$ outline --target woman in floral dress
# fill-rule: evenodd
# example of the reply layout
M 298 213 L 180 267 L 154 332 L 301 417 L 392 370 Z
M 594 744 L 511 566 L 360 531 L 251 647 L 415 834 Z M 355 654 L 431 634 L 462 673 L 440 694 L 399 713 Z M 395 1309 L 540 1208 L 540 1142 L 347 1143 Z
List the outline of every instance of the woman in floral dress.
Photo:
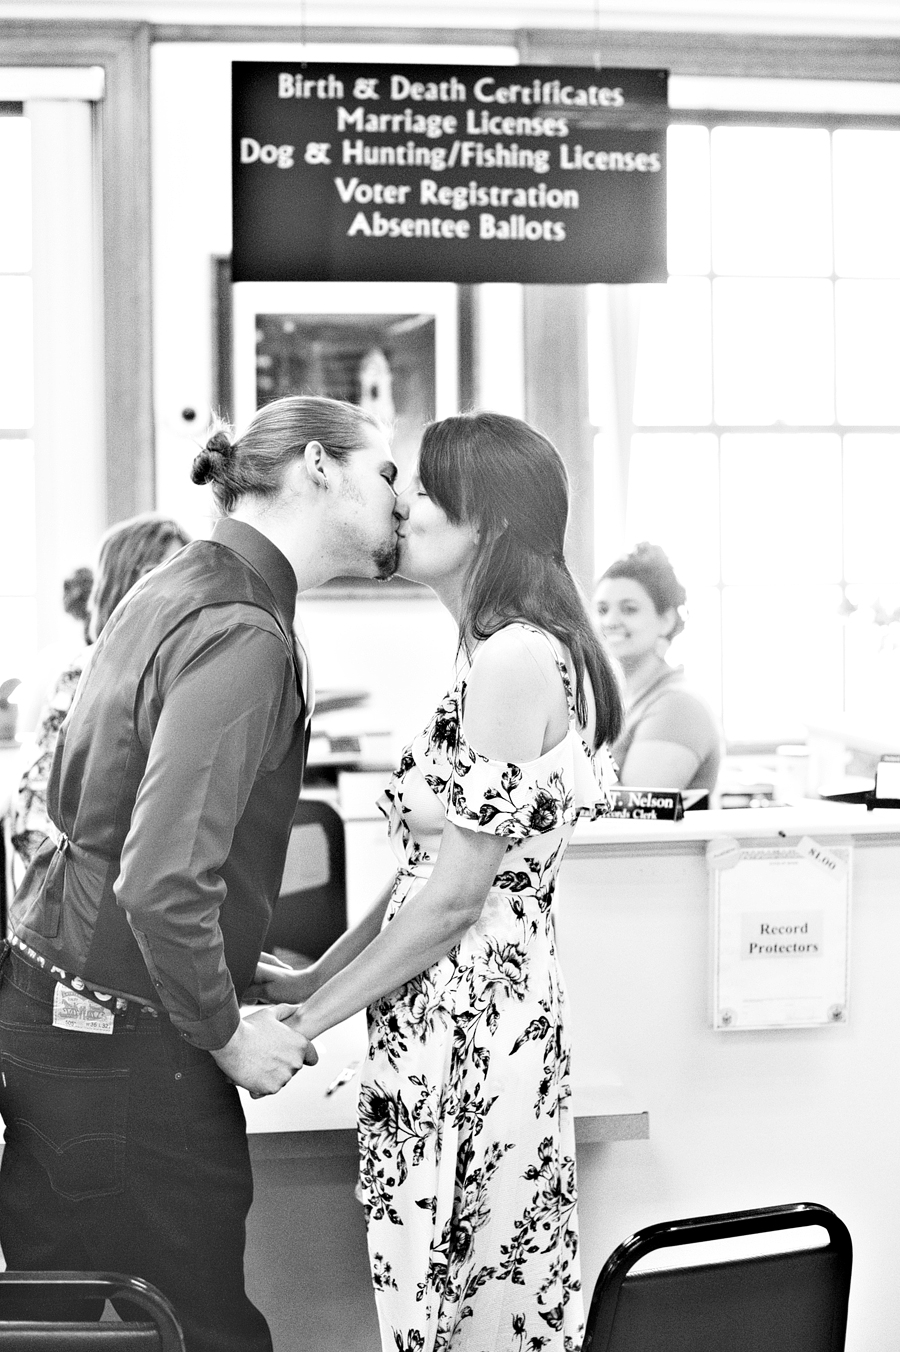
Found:
M 382 800 L 398 865 L 397 878 L 361 924 L 303 973 L 261 965 L 257 980 L 269 999 L 304 1001 L 300 1029 L 310 1037 L 368 1005 L 370 1034 L 359 1099 L 360 1177 L 383 1352 L 577 1352 L 583 1332 L 565 996 L 555 951 L 552 909 L 557 873 L 577 818 L 602 814 L 613 769 L 604 745 L 616 736 L 621 717 L 618 687 L 562 554 L 569 500 L 564 465 L 552 444 L 524 422 L 497 414 L 469 414 L 426 428 L 417 477 L 401 497 L 400 573 L 431 586 L 460 624 L 456 679 L 426 728 L 408 746 Z

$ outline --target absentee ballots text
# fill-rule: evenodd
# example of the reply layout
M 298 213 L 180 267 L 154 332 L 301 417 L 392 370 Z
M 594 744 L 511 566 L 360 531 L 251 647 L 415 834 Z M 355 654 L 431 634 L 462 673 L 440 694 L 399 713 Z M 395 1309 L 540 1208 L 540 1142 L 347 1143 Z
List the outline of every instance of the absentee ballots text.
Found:
M 568 283 L 665 281 L 666 277 L 665 174 L 667 75 L 665 71 L 543 67 L 476 67 L 315 64 L 298 68 L 280 63 L 234 62 L 232 86 L 233 277 L 235 281 L 353 280 Z

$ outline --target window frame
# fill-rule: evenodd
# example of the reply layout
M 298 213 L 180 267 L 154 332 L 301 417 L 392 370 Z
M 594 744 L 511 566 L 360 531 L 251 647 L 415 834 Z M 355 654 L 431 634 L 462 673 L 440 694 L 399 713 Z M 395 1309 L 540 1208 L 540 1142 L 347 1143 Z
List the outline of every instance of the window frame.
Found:
M 834 434 L 839 440 L 841 482 L 846 478 L 846 436 L 852 435 L 900 434 L 900 421 L 892 424 L 852 423 L 840 420 L 836 396 L 833 418 L 828 423 L 805 424 L 736 424 L 720 422 L 715 417 L 715 392 L 713 388 L 710 421 L 702 424 L 636 424 L 631 417 L 627 454 L 630 458 L 631 438 L 637 433 L 653 436 L 712 434 L 717 442 L 719 521 L 722 513 L 722 438 L 730 434 L 773 435 L 813 433 Z M 900 114 L 841 114 L 798 111 L 782 112 L 748 110 L 672 109 L 669 118 L 670 125 L 704 126 L 711 135 L 714 128 L 727 126 L 800 128 L 828 130 L 830 139 L 837 130 L 900 130 Z M 723 564 L 720 538 L 719 577 L 714 586 L 718 596 L 720 641 L 719 660 L 719 679 L 724 719 L 728 709 L 724 646 L 725 592 L 734 589 L 740 591 L 745 583 L 727 583 L 723 577 Z M 846 534 L 846 502 L 842 491 L 841 504 L 841 578 L 829 583 L 840 589 L 842 613 L 849 614 L 853 607 L 851 597 L 860 580 L 847 577 L 845 540 Z M 842 707 L 846 710 L 848 697 L 848 637 L 845 631 L 841 639 L 842 663 L 841 679 Z M 706 278 L 711 286 L 719 277 L 744 274 L 721 274 L 714 269 L 711 249 L 709 269 L 702 273 L 670 273 L 670 278 Z M 730 740 L 729 750 L 760 750 L 759 744 Z M 837 272 L 833 258 L 831 272 L 821 278 L 834 286 L 844 275 Z

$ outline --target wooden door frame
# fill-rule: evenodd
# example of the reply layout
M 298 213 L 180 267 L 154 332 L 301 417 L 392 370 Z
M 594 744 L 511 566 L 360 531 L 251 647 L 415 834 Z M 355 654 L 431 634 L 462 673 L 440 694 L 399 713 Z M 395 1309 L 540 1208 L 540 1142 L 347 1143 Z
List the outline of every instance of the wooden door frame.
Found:
M 109 523 L 152 508 L 155 500 L 150 257 L 150 25 L 139 23 L 85 23 L 46 21 L 6 21 L 0 30 L 0 66 L 102 66 L 105 72 L 105 98 L 97 106 L 100 190 L 102 198 L 102 267 L 105 370 L 106 518 Z

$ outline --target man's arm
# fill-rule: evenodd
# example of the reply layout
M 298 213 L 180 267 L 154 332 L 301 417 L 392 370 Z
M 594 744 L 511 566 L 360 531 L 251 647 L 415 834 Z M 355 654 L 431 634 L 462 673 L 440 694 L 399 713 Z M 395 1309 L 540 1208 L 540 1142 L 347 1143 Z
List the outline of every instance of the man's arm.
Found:
M 227 893 L 221 872 L 252 786 L 284 723 L 285 693 L 294 682 L 290 655 L 276 634 L 243 623 L 218 633 L 211 632 L 186 665 L 159 677 L 161 701 L 115 887 L 118 903 L 125 910 L 162 1003 L 191 1042 L 212 1051 L 224 1047 L 239 1029 L 239 1008 L 226 963 L 218 913 Z

